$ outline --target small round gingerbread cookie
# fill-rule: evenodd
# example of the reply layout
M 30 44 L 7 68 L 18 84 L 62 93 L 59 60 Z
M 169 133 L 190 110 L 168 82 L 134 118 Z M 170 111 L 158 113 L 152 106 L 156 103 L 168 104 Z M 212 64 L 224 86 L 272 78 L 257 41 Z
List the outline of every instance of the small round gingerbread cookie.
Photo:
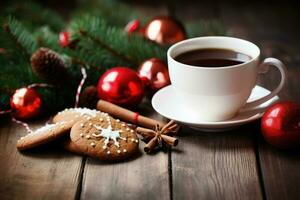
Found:
M 105 161 L 120 161 L 130 157 L 138 151 L 139 140 L 135 131 L 132 129 L 125 123 L 115 119 L 114 119 L 107 114 L 103 117 L 96 117 L 78 122 L 72 127 L 70 135 L 71 139 L 80 150 L 81 152 L 92 157 Z
M 102 112 L 99 111 L 86 108 L 69 108 L 57 113 L 58 114 L 53 117 L 53 122 L 55 123 L 65 121 L 73 121 L 74 124 L 79 121 L 82 120 L 86 119 L 90 119 L 90 118 L 102 115 Z
M 17 145 L 16 145 L 19 150 L 23 150 L 35 147 L 43 144 L 48 143 L 66 134 L 69 134 L 69 131 L 73 125 L 73 122 L 57 122 L 59 123 L 52 124 L 48 124 L 30 133 L 25 136 L 20 138 L 17 142 Z

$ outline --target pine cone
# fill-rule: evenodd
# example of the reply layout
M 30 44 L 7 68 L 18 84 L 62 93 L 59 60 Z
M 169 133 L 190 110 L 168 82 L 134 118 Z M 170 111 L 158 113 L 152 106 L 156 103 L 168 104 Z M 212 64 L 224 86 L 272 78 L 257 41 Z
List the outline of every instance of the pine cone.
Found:
M 79 105 L 82 107 L 95 108 L 98 100 L 97 88 L 94 86 L 89 86 L 85 88 L 81 94 L 80 97 Z
M 48 82 L 53 84 L 58 85 L 66 81 L 68 76 L 66 66 L 63 60 L 58 53 L 55 52 L 50 49 L 42 47 L 32 54 L 31 59 L 31 64 L 33 72 L 38 76 Z

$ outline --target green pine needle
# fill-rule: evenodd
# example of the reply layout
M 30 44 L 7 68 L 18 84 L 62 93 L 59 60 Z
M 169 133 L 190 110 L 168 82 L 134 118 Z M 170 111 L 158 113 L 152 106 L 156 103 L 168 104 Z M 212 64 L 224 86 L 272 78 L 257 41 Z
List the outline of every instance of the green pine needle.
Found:
M 89 53 L 93 53 L 96 48 L 101 54 L 95 58 L 102 62 L 97 64 L 104 66 L 111 67 L 117 64 L 122 64 L 129 67 L 136 68 L 139 64 L 147 59 L 154 57 L 165 59 L 165 49 L 151 42 L 146 40 L 138 35 L 129 35 L 122 29 L 115 27 L 109 26 L 104 19 L 99 18 L 94 16 L 87 15 L 76 20 L 71 23 L 70 27 L 73 33 L 73 38 L 82 41 L 79 48 L 83 49 Z M 92 58 L 93 56 L 92 54 L 88 55 Z
M 30 57 L 32 53 L 36 50 L 38 46 L 32 35 L 21 23 L 10 16 L 7 21 L 4 25 L 4 30 L 11 38 L 15 43 L 21 50 L 26 56 Z

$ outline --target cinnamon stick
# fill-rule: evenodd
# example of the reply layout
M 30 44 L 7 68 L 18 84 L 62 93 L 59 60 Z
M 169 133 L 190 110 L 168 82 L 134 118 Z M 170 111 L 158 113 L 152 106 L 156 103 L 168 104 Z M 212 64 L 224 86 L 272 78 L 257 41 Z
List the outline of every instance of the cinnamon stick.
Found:
M 154 137 L 145 145 L 144 150 L 146 153 L 150 153 L 156 146 L 158 142 L 158 139 L 156 135 L 155 137 Z
M 168 145 L 173 146 L 177 146 L 178 144 L 178 139 L 167 135 L 163 135 L 163 133 L 161 136 L 165 143 L 166 142 Z
M 134 112 L 124 108 L 111 103 L 103 100 L 99 100 L 96 107 L 97 107 L 97 109 L 103 112 L 105 112 L 111 115 L 116 118 L 118 118 L 123 121 L 129 122 L 137 125 L 140 126 L 152 129 L 158 124 L 161 128 L 162 127 L 166 124 L 163 122 L 159 121 L 140 115 Z
M 141 127 L 137 127 L 136 129 L 137 133 L 139 133 L 145 140 L 149 140 L 147 139 L 154 137 L 156 134 L 157 133 L 153 130 Z
M 176 124 L 174 120 L 169 121 L 161 130 L 161 133 L 167 135 L 175 135 L 177 134 L 180 127 L 178 124 Z

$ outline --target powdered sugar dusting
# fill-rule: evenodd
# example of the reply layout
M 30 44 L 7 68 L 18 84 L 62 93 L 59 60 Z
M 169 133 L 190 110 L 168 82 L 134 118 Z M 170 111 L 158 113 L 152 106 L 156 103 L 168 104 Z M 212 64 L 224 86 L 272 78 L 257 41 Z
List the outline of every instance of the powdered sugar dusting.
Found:
M 58 123 L 54 124 L 47 124 L 44 126 L 36 130 L 29 134 L 27 135 L 32 135 L 39 134 L 45 131 L 49 131 L 50 130 L 56 126 L 61 125 Z

